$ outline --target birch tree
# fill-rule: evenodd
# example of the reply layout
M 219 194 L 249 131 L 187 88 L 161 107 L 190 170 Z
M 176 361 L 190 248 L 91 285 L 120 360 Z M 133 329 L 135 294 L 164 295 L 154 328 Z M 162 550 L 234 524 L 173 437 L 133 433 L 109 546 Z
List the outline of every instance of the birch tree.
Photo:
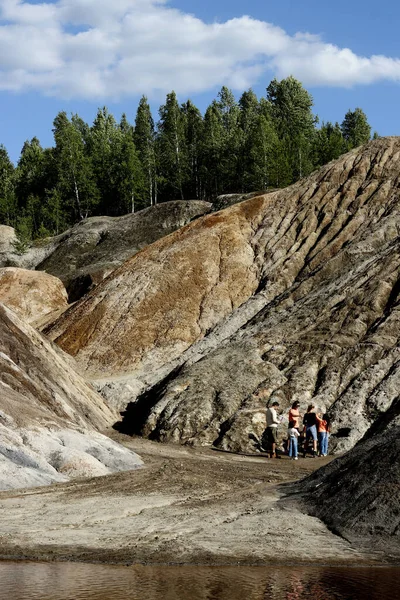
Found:
M 81 220 L 89 216 L 98 201 L 99 195 L 94 180 L 91 162 L 85 151 L 85 146 L 81 133 L 68 118 L 65 112 L 60 112 L 55 119 L 53 130 L 55 142 L 55 155 L 58 173 L 58 185 L 63 197 L 74 206 L 74 211 L 77 219 Z

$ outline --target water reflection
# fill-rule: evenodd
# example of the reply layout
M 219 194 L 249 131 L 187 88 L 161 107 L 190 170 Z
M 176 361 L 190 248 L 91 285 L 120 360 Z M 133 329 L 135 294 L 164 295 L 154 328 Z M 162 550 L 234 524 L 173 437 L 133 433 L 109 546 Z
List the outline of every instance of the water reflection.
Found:
M 400 588 L 400 567 L 348 568 L 336 567 L 195 567 L 139 566 L 129 567 L 58 563 L 0 562 L 0 598 L 6 600 L 181 600 L 307 600 L 379 600 L 396 597 Z

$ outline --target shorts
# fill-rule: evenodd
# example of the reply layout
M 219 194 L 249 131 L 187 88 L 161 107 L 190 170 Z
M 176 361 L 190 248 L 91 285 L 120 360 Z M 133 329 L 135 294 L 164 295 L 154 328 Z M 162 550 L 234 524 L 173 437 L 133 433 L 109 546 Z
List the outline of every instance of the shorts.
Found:
M 267 427 L 266 431 L 267 439 L 271 444 L 273 443 L 277 444 L 278 442 L 278 434 L 277 427 Z
M 307 426 L 306 429 L 306 440 L 310 439 L 311 438 L 315 441 L 317 441 L 317 430 L 316 425 L 311 425 L 313 426 Z

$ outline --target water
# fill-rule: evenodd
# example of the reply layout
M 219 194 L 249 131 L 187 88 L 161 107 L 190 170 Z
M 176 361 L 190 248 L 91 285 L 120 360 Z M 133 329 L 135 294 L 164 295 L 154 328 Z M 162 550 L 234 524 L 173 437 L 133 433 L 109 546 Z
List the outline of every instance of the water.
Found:
M 400 598 L 400 567 L 376 567 L 370 568 L 352 567 L 206 567 L 136 566 L 129 567 L 67 563 L 8 562 L 0 562 L 0 600 L 191 600 L 380 600 Z

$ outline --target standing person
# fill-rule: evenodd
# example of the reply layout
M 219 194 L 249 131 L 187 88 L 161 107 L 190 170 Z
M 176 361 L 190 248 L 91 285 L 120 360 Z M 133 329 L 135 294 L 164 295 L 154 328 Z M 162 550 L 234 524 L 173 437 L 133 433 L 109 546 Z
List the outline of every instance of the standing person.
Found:
M 318 422 L 314 404 L 310 404 L 307 409 L 307 411 L 303 419 L 303 423 L 305 427 L 306 431 L 306 436 L 305 443 L 303 449 L 303 457 L 306 457 L 309 441 L 311 438 L 313 441 L 312 457 L 315 458 L 317 454 L 317 426 Z
M 279 402 L 273 401 L 271 407 L 267 408 L 266 415 L 267 427 L 266 431 L 267 435 L 269 449 L 271 458 L 276 458 L 276 448 L 278 441 L 278 425 L 280 424 L 280 420 L 277 414 L 277 410 L 279 407 Z
M 298 438 L 300 434 L 298 430 L 295 426 L 295 420 L 290 420 L 289 423 L 288 435 L 289 439 L 289 457 L 294 460 L 298 460 Z
M 289 411 L 289 424 L 292 420 L 296 424 L 292 425 L 299 431 L 301 415 L 299 409 L 300 405 L 300 401 L 294 401 L 291 408 Z
M 322 415 L 317 415 L 318 430 L 318 434 L 319 452 L 320 456 L 327 456 L 328 452 L 328 446 L 330 427 L 330 419 L 327 413 Z

